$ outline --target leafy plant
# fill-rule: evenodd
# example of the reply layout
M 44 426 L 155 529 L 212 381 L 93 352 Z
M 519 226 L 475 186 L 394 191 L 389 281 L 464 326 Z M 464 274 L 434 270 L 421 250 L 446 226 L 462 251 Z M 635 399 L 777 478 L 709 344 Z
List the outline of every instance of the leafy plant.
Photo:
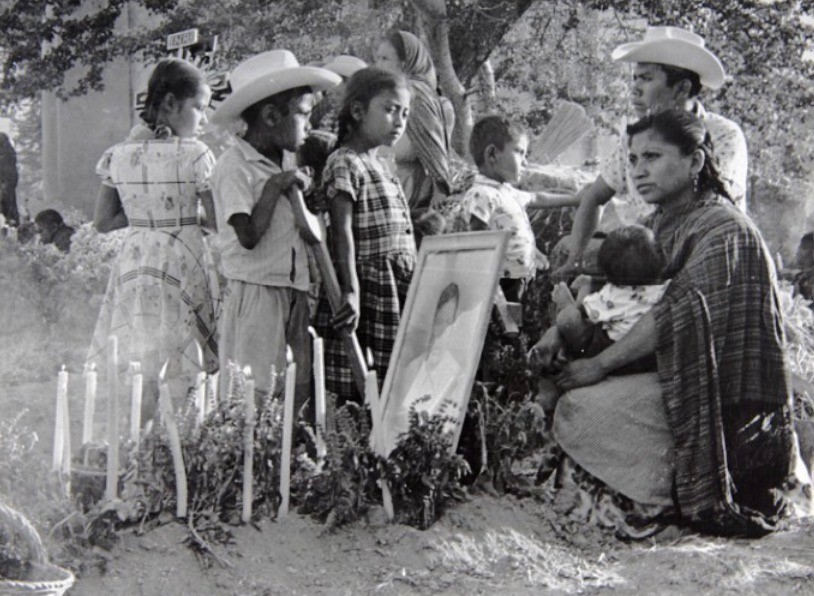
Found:
M 299 454 L 301 471 L 298 483 L 298 496 L 301 503 L 299 512 L 311 515 L 333 529 L 345 523 L 355 521 L 369 509 L 370 505 L 379 501 L 377 481 L 379 476 L 380 459 L 370 446 L 370 424 L 367 411 L 356 404 L 349 402 L 336 410 L 325 431 L 327 454 L 325 460 L 317 463 L 304 453 Z
M 410 406 L 408 431 L 400 436 L 395 448 L 388 457 L 385 468 L 385 477 L 390 487 L 397 521 L 425 529 L 430 527 L 450 502 L 464 500 L 465 494 L 460 482 L 462 477 L 470 471 L 468 465 L 461 455 L 452 452 L 453 431 L 457 418 L 448 414 L 449 402 L 442 403 L 439 411 L 431 417 L 426 411 L 419 411 L 420 405 L 431 398 L 427 396 L 418 400 Z

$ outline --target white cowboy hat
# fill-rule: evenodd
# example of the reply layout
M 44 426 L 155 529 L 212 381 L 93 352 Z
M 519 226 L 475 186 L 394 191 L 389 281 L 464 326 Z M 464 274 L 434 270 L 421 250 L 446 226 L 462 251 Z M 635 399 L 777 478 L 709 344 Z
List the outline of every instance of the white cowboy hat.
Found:
M 367 67 L 367 63 L 356 57 L 348 55 L 339 55 L 328 59 L 322 68 L 329 70 L 345 78 L 349 78 L 356 72 Z
M 725 78 L 725 71 L 719 59 L 705 47 L 705 42 L 703 38 L 687 30 L 676 27 L 665 26 L 663 27 L 647 27 L 643 41 L 624 44 L 616 48 L 611 55 L 613 61 L 666 64 L 686 69 L 696 73 L 700 76 L 701 84 L 712 89 L 718 89 L 723 85 Z
M 302 86 L 309 86 L 316 90 L 322 90 L 332 88 L 341 82 L 340 76 L 326 69 L 310 66 L 300 66 L 293 54 L 287 50 L 271 50 L 252 57 L 237 65 L 229 75 L 229 81 L 232 91 L 221 104 L 216 107 L 210 120 L 217 124 L 227 124 L 238 119 L 245 109 L 261 100 L 286 90 Z

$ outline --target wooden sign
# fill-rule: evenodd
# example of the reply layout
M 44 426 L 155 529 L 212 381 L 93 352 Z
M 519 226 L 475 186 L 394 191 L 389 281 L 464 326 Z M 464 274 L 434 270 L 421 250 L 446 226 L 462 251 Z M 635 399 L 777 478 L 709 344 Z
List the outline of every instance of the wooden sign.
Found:
M 199 30 L 194 28 L 167 35 L 167 50 L 169 51 L 184 48 L 198 43 L 199 39 Z

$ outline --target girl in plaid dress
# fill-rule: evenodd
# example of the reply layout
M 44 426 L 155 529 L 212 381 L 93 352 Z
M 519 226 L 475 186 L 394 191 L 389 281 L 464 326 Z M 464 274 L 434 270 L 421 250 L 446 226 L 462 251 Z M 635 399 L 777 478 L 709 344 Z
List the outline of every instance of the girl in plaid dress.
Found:
M 331 222 L 332 252 L 343 296 L 342 307 L 331 317 L 323 300 L 317 320 L 326 339 L 326 382 L 329 390 L 337 394 L 342 402 L 356 397 L 349 360 L 341 341 L 341 334 L 356 331 L 362 347 L 372 352 L 374 368 L 380 380 L 385 376 L 400 319 L 401 310 L 415 265 L 416 248 L 408 205 L 400 184 L 377 153 L 379 146 L 392 147 L 405 130 L 410 102 L 409 86 L 403 76 L 377 68 L 369 68 L 357 72 L 348 80 L 342 107 L 339 113 L 338 148 L 329 157 L 322 175 L 323 190 L 329 202 Z

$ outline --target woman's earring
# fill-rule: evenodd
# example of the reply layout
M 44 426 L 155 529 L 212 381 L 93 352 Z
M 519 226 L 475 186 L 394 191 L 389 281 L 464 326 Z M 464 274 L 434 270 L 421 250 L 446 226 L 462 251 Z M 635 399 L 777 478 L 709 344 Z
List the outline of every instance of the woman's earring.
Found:
M 698 175 L 697 175 L 693 177 L 693 188 L 695 193 L 697 194 L 699 190 L 699 179 Z

